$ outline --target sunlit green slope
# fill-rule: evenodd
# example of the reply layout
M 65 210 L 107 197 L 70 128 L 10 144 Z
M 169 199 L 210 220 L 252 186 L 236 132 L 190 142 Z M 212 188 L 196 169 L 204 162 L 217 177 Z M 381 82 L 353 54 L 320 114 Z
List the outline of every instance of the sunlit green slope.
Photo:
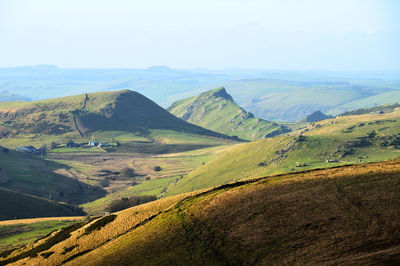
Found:
M 218 185 L 248 177 L 262 176 L 268 174 L 281 173 L 304 169 L 309 169 L 354 163 L 378 161 L 396 158 L 400 158 L 400 112 L 385 114 L 371 114 L 352 116 L 344 116 L 339 118 L 321 121 L 313 124 L 302 130 L 295 132 L 290 136 L 277 137 L 244 144 L 238 144 L 217 158 L 195 170 L 183 178 L 169 191 L 167 195 L 172 195 Z
M 214 131 L 232 136 L 236 136 L 243 139 L 252 140 L 274 136 L 288 131 L 288 129 L 278 124 L 254 117 L 254 115 L 246 111 L 235 103 L 232 97 L 226 92 L 225 88 L 219 88 L 202 93 L 197 96 L 175 102 L 167 109 L 173 114 L 181 118 L 186 121 Z

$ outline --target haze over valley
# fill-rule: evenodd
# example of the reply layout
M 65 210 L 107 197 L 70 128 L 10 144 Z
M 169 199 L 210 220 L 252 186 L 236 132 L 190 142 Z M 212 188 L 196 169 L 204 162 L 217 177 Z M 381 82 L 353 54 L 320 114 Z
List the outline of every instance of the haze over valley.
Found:
M 0 0 L 0 110 L 0 265 L 378 265 L 400 265 L 400 20 L 400 5 L 393 0 L 374 1 L 348 0 L 330 1 L 302 0 L 296 1 L 228 0 L 208 1 L 96 1 Z

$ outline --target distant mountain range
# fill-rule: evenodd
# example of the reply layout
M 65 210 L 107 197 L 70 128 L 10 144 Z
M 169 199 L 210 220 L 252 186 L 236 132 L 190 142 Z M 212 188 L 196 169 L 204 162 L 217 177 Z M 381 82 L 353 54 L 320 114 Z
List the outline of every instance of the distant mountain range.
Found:
M 30 99 L 30 98 L 19 95 L 14 93 L 10 93 L 10 92 L 6 90 L 2 90 L 1 92 L 0 90 L 0 102 L 17 101 L 29 101 Z
M 182 70 L 169 68 L 164 66 L 152 67 L 145 69 L 69 69 L 46 65 L 10 68 L 0 68 L 0 90 L 8 90 L 10 94 L 22 95 L 35 100 L 102 91 L 110 91 L 128 89 L 136 91 L 151 99 L 165 108 L 175 101 L 194 96 L 206 91 L 219 87 L 225 87 L 227 91 L 235 100 L 238 105 L 260 118 L 270 121 L 298 121 L 315 111 L 319 110 L 327 114 L 334 115 L 357 109 L 374 107 L 379 105 L 400 102 L 400 72 L 392 71 L 341 72 L 323 71 L 304 71 L 225 69 L 221 70 L 193 69 Z

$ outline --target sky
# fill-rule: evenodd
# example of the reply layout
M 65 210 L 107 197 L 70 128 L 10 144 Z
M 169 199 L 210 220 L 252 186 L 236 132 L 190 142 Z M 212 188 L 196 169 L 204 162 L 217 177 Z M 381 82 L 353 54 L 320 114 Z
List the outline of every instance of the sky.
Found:
M 51 64 L 63 67 L 98 68 L 145 68 L 156 65 L 163 65 L 175 68 L 207 68 L 211 69 L 234 68 L 314 70 L 400 70 L 400 1 L 394 0 L 175 0 L 32 0 L 0 0 L 0 67 Z

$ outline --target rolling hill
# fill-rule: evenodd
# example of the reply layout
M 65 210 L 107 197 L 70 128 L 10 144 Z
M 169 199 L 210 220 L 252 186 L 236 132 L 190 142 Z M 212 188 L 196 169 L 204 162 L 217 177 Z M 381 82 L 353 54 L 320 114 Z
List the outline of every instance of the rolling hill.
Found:
M 221 135 L 183 121 L 175 117 L 153 102 L 139 93 L 127 90 L 107 92 L 88 94 L 31 102 L 12 102 L 0 103 L 0 120 L 3 136 L 11 136 L 29 134 L 33 135 L 37 134 L 50 135 L 62 135 L 83 137 L 97 131 L 125 131 L 137 133 L 138 135 L 145 136 L 149 134 L 149 130 L 170 130 L 210 136 L 221 136 Z
M 222 155 L 195 170 L 183 178 L 167 192 L 168 196 L 218 185 L 239 180 L 239 179 L 294 171 L 300 169 L 306 169 L 319 168 L 352 163 L 369 162 L 400 158 L 400 111 L 384 114 L 371 114 L 347 116 L 317 122 L 288 136 L 284 136 L 247 143 L 234 145 Z
M 388 104 L 374 107 L 368 108 L 363 108 L 350 111 L 342 113 L 341 115 L 345 116 L 348 115 L 356 115 L 374 113 L 381 113 L 379 114 L 389 113 L 393 112 L 397 110 L 400 110 L 400 102 L 398 103 L 392 104 Z
M 254 115 L 246 111 L 235 103 L 232 97 L 226 91 L 224 87 L 205 92 L 197 96 L 175 102 L 167 110 L 176 116 L 186 121 L 220 133 L 232 136 L 236 136 L 242 139 L 250 140 L 254 140 L 267 137 L 271 137 L 289 131 L 286 127 L 261 119 L 255 118 Z
M 252 113 L 257 117 L 272 121 L 298 121 L 310 114 L 318 110 L 331 115 L 337 115 L 344 112 L 362 108 L 367 108 L 385 104 L 390 104 L 400 101 L 400 85 L 399 81 L 381 80 L 356 79 L 341 77 L 341 73 L 331 73 L 327 75 L 319 75 L 316 73 L 271 73 L 265 72 L 263 76 L 243 79 L 234 79 L 212 86 L 208 86 L 202 89 L 180 94 L 180 99 L 195 95 L 217 86 L 223 86 L 235 100 L 235 102 L 247 111 Z
M 325 264 L 329 265 L 348 264 L 396 264 L 400 262 L 400 222 L 398 208 L 400 201 L 398 177 L 400 173 L 400 161 L 357 165 L 263 177 L 229 184 L 205 191 L 163 199 L 59 230 L 32 244 L 1 254 L 0 263 L 51 265 L 190 265 L 221 265 L 225 264 L 246 265 L 276 265 L 289 264 L 308 265 Z
M 400 92 L 399 71 L 334 72 L 328 71 L 300 71 L 232 69 L 214 70 L 200 69 L 180 70 L 161 66 L 144 69 L 82 69 L 64 68 L 48 65 L 9 68 L 0 68 L 0 88 L 8 91 L 12 94 L 22 95 L 36 100 L 99 91 L 128 89 L 137 91 L 164 107 L 170 106 L 174 102 L 181 99 L 197 95 L 202 92 L 221 86 L 225 87 L 239 105 L 256 116 L 267 120 L 288 121 L 297 121 L 317 110 L 334 115 L 360 108 L 367 108 L 400 101 Z

